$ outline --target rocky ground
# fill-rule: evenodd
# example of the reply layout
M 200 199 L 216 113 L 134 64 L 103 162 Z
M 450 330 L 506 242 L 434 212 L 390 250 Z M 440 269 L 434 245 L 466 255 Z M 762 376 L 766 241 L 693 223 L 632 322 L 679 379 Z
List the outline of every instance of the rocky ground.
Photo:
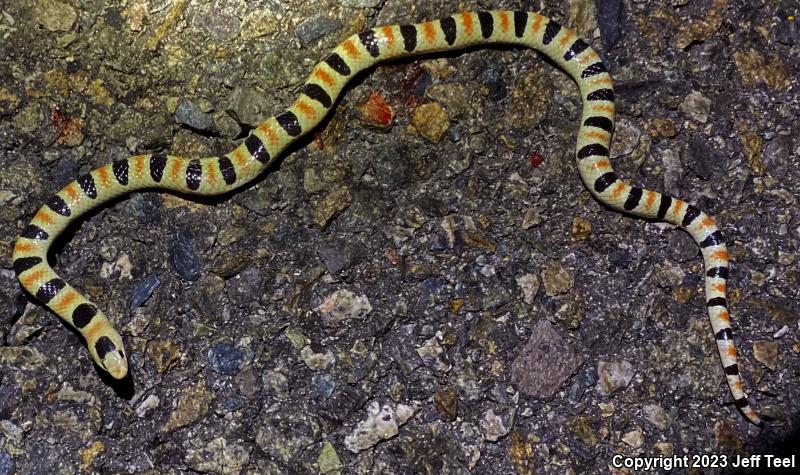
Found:
M 5 0 L 0 6 L 0 474 L 69 473 L 633 473 L 612 465 L 614 455 L 668 456 L 778 454 L 797 452 L 800 397 L 799 137 L 797 0 L 558 1 L 202 0 Z M 219 199 L 194 200 L 164 193 L 139 193 L 98 210 L 72 230 L 52 257 L 63 276 L 108 311 L 126 340 L 134 378 L 118 385 L 95 370 L 79 338 L 20 290 L 10 266 L 12 243 L 44 199 L 77 176 L 118 157 L 158 151 L 202 157 L 227 151 L 255 124 L 290 104 L 314 63 L 346 36 L 370 26 L 435 18 L 462 9 L 536 9 L 576 29 L 600 51 L 616 80 L 618 123 L 612 154 L 618 173 L 634 183 L 682 197 L 717 216 L 733 258 L 731 299 L 740 364 L 755 404 L 772 422 L 764 432 L 748 424 L 732 406 L 705 313 L 699 249 L 682 230 L 613 213 L 593 200 L 580 182 L 572 158 L 581 100 L 570 78 L 532 51 L 497 47 L 396 62 L 359 77 L 326 123 L 253 185 Z M 685 470 L 689 473 L 745 473 L 729 467 Z

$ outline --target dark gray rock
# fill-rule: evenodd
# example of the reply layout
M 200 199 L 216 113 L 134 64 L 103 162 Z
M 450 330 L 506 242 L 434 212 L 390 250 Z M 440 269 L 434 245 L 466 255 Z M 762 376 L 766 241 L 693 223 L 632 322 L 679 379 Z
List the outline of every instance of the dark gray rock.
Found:
M 214 132 L 216 128 L 213 118 L 208 114 L 203 112 L 191 101 L 187 99 L 182 99 L 179 103 L 175 111 L 175 121 L 179 124 L 184 125 L 196 131 L 204 133 Z
M 611 51 L 622 36 L 623 8 L 623 0 L 596 0 L 595 4 L 596 8 L 598 25 L 600 30 L 606 52 Z
M 146 279 L 135 286 L 131 298 L 131 311 L 143 305 L 152 294 L 153 292 L 161 283 L 156 273 L 151 273 L 145 278 Z
M 208 359 L 212 369 L 218 373 L 226 375 L 233 375 L 239 372 L 244 361 L 244 355 L 238 347 L 228 343 L 220 343 L 211 348 L 208 352 Z
M 189 281 L 193 281 L 197 279 L 202 268 L 202 264 L 194 248 L 191 232 L 184 228 L 178 228 L 169 244 L 169 261 L 174 271 L 184 280 Z
M 578 368 L 582 363 L 582 358 L 572 343 L 561 335 L 548 320 L 540 320 L 534 327 L 530 338 L 525 346 L 516 357 L 512 367 L 512 381 L 523 394 L 539 399 L 546 400 L 552 398 L 562 385 Z

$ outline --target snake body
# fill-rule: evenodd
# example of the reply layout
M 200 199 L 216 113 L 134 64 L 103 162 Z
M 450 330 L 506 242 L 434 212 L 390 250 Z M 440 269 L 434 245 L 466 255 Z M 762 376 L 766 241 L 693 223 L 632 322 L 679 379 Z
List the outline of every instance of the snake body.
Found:
M 763 426 L 758 413 L 749 405 L 738 367 L 726 296 L 726 283 L 729 274 L 727 246 L 712 217 L 682 200 L 630 185 L 618 178 L 609 161 L 609 147 L 614 127 L 614 96 L 611 77 L 597 53 L 572 31 L 539 14 L 516 11 L 481 11 L 462 13 L 423 23 L 377 27 L 347 38 L 313 69 L 295 102 L 287 109 L 257 126 L 242 143 L 231 152 L 220 156 L 192 159 L 160 154 L 138 155 L 110 163 L 75 180 L 53 196 L 38 211 L 16 242 L 13 253 L 13 265 L 23 287 L 83 335 L 93 360 L 114 378 L 124 378 L 129 370 L 122 339 L 102 311 L 56 274 L 47 261 L 47 253 L 54 240 L 69 224 L 88 211 L 118 196 L 142 189 L 164 189 L 199 195 L 217 195 L 234 189 L 254 179 L 290 144 L 313 129 L 330 111 L 349 79 L 380 61 L 411 55 L 494 43 L 527 46 L 543 53 L 564 70 L 576 81 L 584 102 L 576 150 L 577 167 L 584 184 L 599 201 L 611 208 L 634 215 L 668 222 L 687 230 L 701 249 L 705 267 L 706 306 L 726 378 L 736 406 L 751 423 Z

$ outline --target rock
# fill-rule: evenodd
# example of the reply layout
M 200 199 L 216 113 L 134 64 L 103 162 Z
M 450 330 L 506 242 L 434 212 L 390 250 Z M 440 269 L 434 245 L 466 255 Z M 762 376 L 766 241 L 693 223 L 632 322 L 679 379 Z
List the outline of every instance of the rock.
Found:
M 590 222 L 584 219 L 579 217 L 574 217 L 572 224 L 572 239 L 576 241 L 585 241 L 590 235 L 592 230 L 592 226 Z
M 596 0 L 595 3 L 597 18 L 600 33 L 606 52 L 611 51 L 614 47 L 621 37 L 621 33 L 623 18 L 623 0 Z
M 751 48 L 746 51 L 735 51 L 734 56 L 735 64 L 742 80 L 743 85 L 747 87 L 751 87 L 759 84 L 763 84 L 777 92 L 782 92 L 787 90 L 791 84 L 791 76 L 782 60 L 777 56 L 767 57 L 757 50 Z
M 242 20 L 240 31 L 240 36 L 247 39 L 257 38 L 269 35 L 279 30 L 281 25 L 275 11 L 268 8 L 261 9 L 259 8 L 247 13 Z
M 396 436 L 399 432 L 399 428 L 407 422 L 414 413 L 413 408 L 400 404 L 394 408 L 387 404 L 381 405 L 376 401 L 372 401 L 368 409 L 368 417 L 357 425 L 354 431 L 345 437 L 345 447 L 352 452 L 356 453 L 374 446 L 382 440 L 388 440 Z
M 359 116 L 360 122 L 366 126 L 381 131 L 388 131 L 392 126 L 394 119 L 394 112 L 392 108 L 378 92 L 372 91 L 365 102 L 356 104 L 355 109 Z
M 242 445 L 231 443 L 221 437 L 216 437 L 207 443 L 204 447 L 197 449 L 191 447 L 187 449 L 184 461 L 190 469 L 202 473 L 236 474 L 241 473 L 249 463 L 250 455 L 250 450 L 246 447 Z
M 255 128 L 259 123 L 270 115 L 272 107 L 270 103 L 265 99 L 264 94 L 253 88 L 235 87 L 228 96 L 227 101 L 226 112 L 230 115 L 240 124 L 249 128 Z
M 14 473 L 15 465 L 14 460 L 10 454 L 3 450 L 0 450 L 0 475 L 9 475 Z
M 672 420 L 664 409 L 657 405 L 649 404 L 642 407 L 642 412 L 645 419 L 661 431 L 668 429 L 672 422 Z
M 337 473 L 341 472 L 344 468 L 344 465 L 341 461 L 334 447 L 330 442 L 326 441 L 323 445 L 319 455 L 316 461 L 316 465 L 320 474 L 325 475 Z
M 338 30 L 343 27 L 341 23 L 328 17 L 324 14 L 320 14 L 307 19 L 297 26 L 295 32 L 302 46 L 307 46 L 314 41 L 334 31 Z
M 233 375 L 239 372 L 244 362 L 244 356 L 241 350 L 237 347 L 228 343 L 221 343 L 212 347 L 208 352 L 208 359 L 212 369 L 218 373 L 226 375 Z
M 774 372 L 777 368 L 779 346 L 778 342 L 761 340 L 753 342 L 753 352 L 756 359 L 758 361 Z
M 433 143 L 438 143 L 444 134 L 450 127 L 450 121 L 447 113 L 438 102 L 430 102 L 416 107 L 412 115 L 411 124 L 413 128 L 413 132 L 417 133 Z
M 506 435 L 510 432 L 509 425 L 503 419 L 503 418 L 495 414 L 493 410 L 489 408 L 483 415 L 480 421 L 480 426 L 485 439 L 491 442 L 495 442 Z
M 179 103 L 174 114 L 176 124 L 185 125 L 191 129 L 203 133 L 208 133 L 216 131 L 216 126 L 212 117 L 208 114 L 204 112 L 193 102 L 184 98 Z
M 312 210 L 312 218 L 315 224 L 321 228 L 325 228 L 335 216 L 349 207 L 352 202 L 352 195 L 350 189 L 345 185 L 340 185 L 316 203 Z
M 12 346 L 10 347 L 4 346 L 0 348 L 0 365 L 10 367 L 11 369 L 28 371 L 40 368 L 43 364 L 47 362 L 47 358 L 34 347 L 22 346 Z
M 33 10 L 35 21 L 49 31 L 54 32 L 65 32 L 71 29 L 77 18 L 77 14 L 74 8 L 68 4 L 55 0 L 37 0 L 36 4 Z
M 179 228 L 174 234 L 172 239 L 169 244 L 169 261 L 173 269 L 183 280 L 190 281 L 196 280 L 199 276 L 202 265 L 192 243 L 192 236 L 190 231 L 185 228 Z
M 357 250 L 355 246 L 342 240 L 332 240 L 320 244 L 319 251 L 319 255 L 329 274 L 336 275 L 352 266 L 355 262 L 357 254 Z
M 101 453 L 105 452 L 106 448 L 105 444 L 101 440 L 97 440 L 87 447 L 83 448 L 82 447 L 79 451 L 81 462 L 81 467 L 85 472 L 92 466 L 96 457 Z
M 730 450 L 736 453 L 740 453 L 743 449 L 743 442 L 737 431 L 725 420 L 718 420 L 714 426 L 714 432 L 717 442 L 720 447 Z
M 457 392 L 451 388 L 443 388 L 436 391 L 434 395 L 434 403 L 437 409 L 451 421 L 455 421 L 457 416 L 459 398 Z
M 281 461 L 285 464 L 297 459 L 299 453 L 308 449 L 321 438 L 321 427 L 314 416 L 303 411 L 299 412 L 280 412 L 268 414 L 268 418 L 260 418 L 256 423 L 257 428 L 255 436 L 255 442 L 268 457 Z M 284 469 L 274 473 L 285 473 Z
M 573 287 L 573 281 L 572 277 L 566 269 L 562 266 L 560 262 L 555 260 L 549 262 L 547 266 L 541 273 L 541 278 L 545 289 L 546 295 L 550 297 L 565 293 Z
M 523 394 L 540 399 L 546 400 L 552 398 L 565 381 L 582 365 L 582 358 L 570 341 L 565 338 L 553 328 L 552 324 L 546 320 L 540 320 L 534 327 L 527 343 L 517 356 L 512 366 L 511 381 Z
M 538 278 L 532 274 L 525 274 L 516 278 L 516 281 L 523 294 L 523 299 L 526 304 L 532 304 L 534 299 L 538 292 L 540 286 Z
M 181 355 L 180 348 L 172 341 L 164 339 L 157 339 L 150 342 L 148 345 L 147 355 L 153 363 L 158 373 L 162 373 L 173 367 L 176 362 L 180 359 Z
M 644 443 L 644 434 L 643 430 L 641 426 L 635 426 L 634 429 L 626 433 L 622 436 L 621 440 L 629 446 L 635 449 L 640 448 Z
M 624 360 L 618 361 L 599 361 L 597 367 L 598 379 L 597 388 L 599 393 L 604 396 L 608 396 L 617 391 L 628 386 L 634 374 L 634 368 L 632 364 Z
M 434 336 L 428 340 L 421 346 L 415 350 L 425 365 L 434 369 L 437 371 L 447 372 L 451 369 L 452 365 L 447 361 L 443 355 L 445 351 L 440 345 L 438 339 Z
M 692 119 L 703 124 L 707 122 L 711 104 L 711 100 L 706 97 L 699 91 L 693 91 L 687 95 L 679 107 L 681 111 Z
M 318 371 L 328 369 L 335 361 L 335 357 L 329 349 L 324 353 L 317 353 L 312 350 L 311 344 L 302 348 L 300 352 L 300 356 L 303 361 L 310 369 Z
M 155 409 L 159 407 L 160 403 L 160 398 L 152 393 L 143 401 L 136 407 L 135 412 L 136 416 L 140 418 L 144 418 L 151 409 Z
M 147 276 L 145 280 L 136 285 L 132 293 L 130 309 L 132 311 L 142 306 L 152 294 L 154 291 L 161 283 L 156 273 L 152 273 Z
M 177 396 L 177 401 L 175 405 L 175 409 L 170 413 L 168 421 L 161 427 L 161 432 L 169 432 L 181 427 L 189 425 L 202 419 L 208 412 L 210 405 L 213 400 L 213 393 L 206 388 L 206 383 L 204 379 L 200 379 L 195 385 L 181 390 Z
M 366 295 L 357 296 L 351 291 L 344 289 L 340 289 L 331 294 L 317 307 L 314 310 L 321 313 L 326 324 L 335 324 L 347 319 L 362 319 L 372 311 L 372 307 Z

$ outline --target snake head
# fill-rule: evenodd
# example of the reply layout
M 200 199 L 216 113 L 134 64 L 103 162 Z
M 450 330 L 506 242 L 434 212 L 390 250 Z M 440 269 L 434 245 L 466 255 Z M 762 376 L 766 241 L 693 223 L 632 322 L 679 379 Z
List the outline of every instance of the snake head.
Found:
M 128 365 L 121 337 L 110 327 L 104 335 L 100 336 L 93 342 L 89 342 L 89 349 L 96 363 L 107 372 L 115 379 L 123 379 L 128 373 Z

